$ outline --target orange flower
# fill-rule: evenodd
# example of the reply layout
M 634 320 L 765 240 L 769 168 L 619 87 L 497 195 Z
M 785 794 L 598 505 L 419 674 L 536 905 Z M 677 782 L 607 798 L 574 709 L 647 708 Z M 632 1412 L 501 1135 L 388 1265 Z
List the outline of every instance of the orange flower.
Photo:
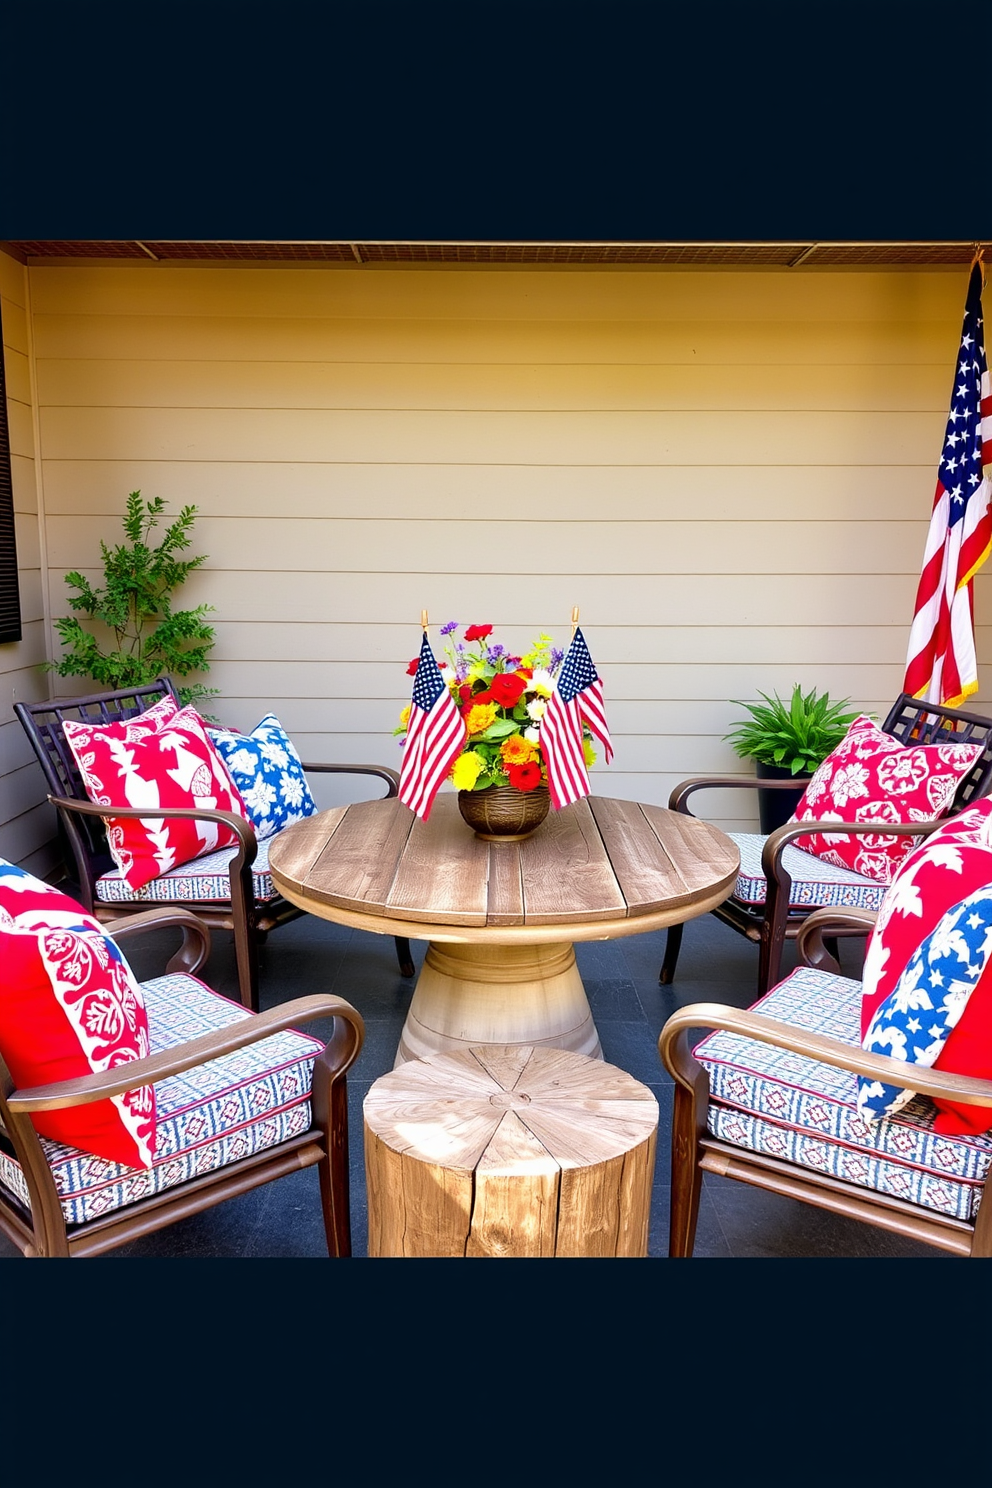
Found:
M 532 743 L 521 735 L 512 735 L 503 742 L 500 749 L 501 757 L 506 764 L 522 765 L 538 759 L 538 753 L 536 745 Z

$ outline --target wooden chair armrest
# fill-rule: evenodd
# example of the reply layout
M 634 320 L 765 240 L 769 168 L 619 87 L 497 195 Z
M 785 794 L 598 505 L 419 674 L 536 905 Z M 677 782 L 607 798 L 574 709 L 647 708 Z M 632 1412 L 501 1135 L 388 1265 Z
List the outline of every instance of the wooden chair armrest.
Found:
M 668 1019 L 659 1036 L 659 1053 L 666 1068 L 681 1085 L 692 1090 L 701 1067 L 689 1051 L 690 1033 L 701 1028 L 726 1030 L 886 1084 L 907 1088 L 928 1096 L 974 1105 L 992 1107 L 992 1081 L 928 1068 L 868 1052 L 831 1037 L 803 1030 L 754 1010 L 742 1010 L 718 1004 L 698 1003 L 681 1008 Z
M 317 762 L 302 762 L 304 771 L 318 773 L 348 773 L 373 775 L 385 781 L 389 788 L 384 799 L 398 795 L 399 775 L 395 769 L 381 765 L 325 763 Z
M 166 972 L 194 975 L 209 957 L 211 942 L 209 927 L 189 911 L 176 908 L 162 907 L 142 913 L 123 916 L 105 926 L 106 933 L 117 943 L 149 931 L 176 926 L 182 928 L 183 936 L 180 948 L 166 963 Z
M 27 1114 L 80 1106 L 126 1092 L 144 1084 L 153 1084 L 257 1042 L 297 1023 L 324 1017 L 335 1018 L 335 1029 L 324 1050 L 331 1053 L 331 1078 L 337 1078 L 352 1065 L 364 1041 L 364 1023 L 356 1008 L 341 998 L 326 993 L 300 998 L 212 1031 L 175 1048 L 98 1073 L 45 1086 L 12 1091 L 7 1102 L 12 1113 Z
M 785 790 L 795 790 L 797 786 L 805 786 L 812 777 L 798 776 L 785 779 L 765 780 L 752 776 L 715 775 L 688 778 L 673 789 L 669 799 L 669 809 L 692 815 L 685 803 L 690 795 L 701 789 L 712 788 L 725 789 L 729 788 Z
M 823 941 L 844 938 L 867 938 L 878 919 L 875 912 L 846 908 L 825 907 L 814 911 L 798 929 L 796 940 L 798 961 L 802 964 L 839 975 L 841 970 L 835 958 L 826 948 Z

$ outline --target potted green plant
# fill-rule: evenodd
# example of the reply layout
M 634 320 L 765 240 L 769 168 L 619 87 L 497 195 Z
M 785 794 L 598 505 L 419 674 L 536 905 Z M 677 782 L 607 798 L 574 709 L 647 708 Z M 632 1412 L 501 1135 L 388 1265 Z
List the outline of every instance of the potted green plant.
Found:
M 101 541 L 105 587 L 94 587 L 79 571 L 71 571 L 64 580 L 75 593 L 68 600 L 70 607 L 98 626 L 95 635 L 72 615 L 56 620 L 53 626 L 66 651 L 60 660 L 43 663 L 45 669 L 63 676 L 90 677 L 106 689 L 139 686 L 164 673 L 181 677 L 208 670 L 207 656 L 215 635 L 203 618 L 214 607 L 204 604 L 186 611 L 172 609 L 171 596 L 205 560 L 206 554 L 185 560 L 176 556 L 188 547 L 197 507 L 185 506 L 167 529 L 156 547 L 149 542 L 167 503 L 160 496 L 146 502 L 137 490 L 129 494 L 123 524 L 126 542 L 111 548 Z M 184 703 L 215 695 L 218 690 L 195 683 L 176 689 Z
M 754 760 L 758 779 L 784 779 L 803 776 L 795 791 L 775 790 L 759 791 L 759 823 L 765 835 L 789 819 L 802 795 L 806 781 L 843 738 L 856 713 L 843 711 L 851 700 L 832 701 L 828 693 L 818 694 L 814 687 L 804 694 L 797 683 L 789 701 L 759 691 L 760 702 L 733 701 L 750 715 L 724 737 L 740 757 Z

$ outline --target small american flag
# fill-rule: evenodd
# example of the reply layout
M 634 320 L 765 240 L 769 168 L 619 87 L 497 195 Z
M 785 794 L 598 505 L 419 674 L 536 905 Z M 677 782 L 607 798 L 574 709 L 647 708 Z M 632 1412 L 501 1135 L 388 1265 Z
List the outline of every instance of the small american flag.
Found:
M 424 821 L 428 819 L 437 791 L 460 753 L 466 736 L 465 725 L 454 699 L 444 681 L 424 630 L 413 690 L 410 717 L 403 749 L 398 798 Z
M 992 549 L 992 399 L 983 336 L 981 264 L 976 261 L 971 271 L 955 380 L 908 650 L 904 692 L 922 700 L 956 706 L 978 688 L 973 615 L 972 578 Z
M 546 765 L 552 807 L 557 810 L 589 794 L 591 789 L 583 751 L 583 721 L 603 746 L 607 762 L 612 759 L 613 750 L 605 715 L 602 682 L 596 671 L 581 630 L 576 628 L 571 644 L 564 658 L 553 693 L 540 723 L 540 746 Z

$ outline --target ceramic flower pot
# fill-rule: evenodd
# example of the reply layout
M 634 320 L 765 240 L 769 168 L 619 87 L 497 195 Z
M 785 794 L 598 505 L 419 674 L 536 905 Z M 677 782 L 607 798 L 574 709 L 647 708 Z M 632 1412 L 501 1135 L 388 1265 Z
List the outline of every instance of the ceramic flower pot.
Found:
M 458 809 L 468 825 L 474 829 L 477 837 L 489 841 L 517 841 L 530 836 L 545 819 L 550 808 L 550 795 L 546 784 L 525 792 L 511 786 L 493 786 L 481 791 L 458 791 Z

